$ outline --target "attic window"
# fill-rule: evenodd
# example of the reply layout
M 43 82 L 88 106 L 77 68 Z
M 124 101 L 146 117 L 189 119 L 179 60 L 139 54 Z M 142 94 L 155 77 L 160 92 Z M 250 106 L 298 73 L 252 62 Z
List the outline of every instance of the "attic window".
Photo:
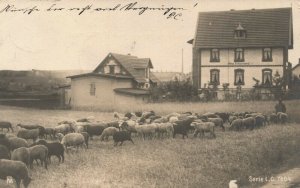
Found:
M 239 39 L 247 38 L 246 37 L 246 31 L 242 26 L 240 22 L 239 24 L 235 30 L 234 31 L 234 38 Z

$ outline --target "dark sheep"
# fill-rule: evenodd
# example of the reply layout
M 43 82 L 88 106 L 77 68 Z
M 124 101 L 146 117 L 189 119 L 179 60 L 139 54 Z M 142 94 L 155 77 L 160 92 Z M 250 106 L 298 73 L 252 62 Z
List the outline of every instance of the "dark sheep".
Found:
M 222 117 L 222 119 L 224 123 L 229 122 L 229 118 L 230 114 L 228 113 L 222 112 L 218 112 L 214 114 L 218 115 L 221 119 Z
M 255 128 L 255 124 L 256 124 L 255 118 L 251 117 L 247 117 L 249 118 L 244 118 L 243 121 L 243 127 L 247 128 L 245 129 L 253 130 Z
M 132 115 L 133 116 L 130 112 L 126 112 L 128 113 L 125 113 L 124 117 L 128 117 L 126 118 L 131 119 Z
M 270 114 L 269 118 L 269 122 L 272 123 L 276 124 L 277 122 L 278 124 L 278 119 L 277 114 L 273 113 L 271 114 Z
M 14 178 L 16 182 L 16 187 L 19 188 L 20 188 L 20 185 L 21 181 L 22 181 L 25 188 L 27 188 L 30 183 L 32 179 L 29 176 L 28 169 L 24 163 L 19 161 L 15 161 L 11 160 L 1 159 L 0 162 L 0 178 L 4 180 L 6 180 L 8 176 L 10 176 Z
M 134 145 L 134 143 L 131 137 L 131 133 L 127 131 L 118 131 L 120 132 L 116 132 L 113 136 L 114 144 L 114 146 L 117 146 L 119 142 L 121 142 L 120 145 L 120 146 L 122 145 L 124 141 L 131 141 Z
M 243 120 L 241 119 L 236 119 L 232 121 L 230 127 L 229 128 L 230 132 L 231 130 L 234 131 L 239 131 L 243 129 Z
M 174 129 L 173 138 L 175 138 L 176 134 L 181 134 L 183 139 L 184 139 L 185 136 L 188 137 L 188 132 L 189 130 L 193 130 L 194 129 L 191 125 L 191 123 L 192 123 L 194 119 L 193 118 L 189 118 L 185 120 L 180 120 L 175 122 L 173 125 Z
M 0 145 L 0 159 L 10 159 L 10 153 L 9 149 L 5 146 L 4 145 Z
M 12 153 L 11 159 L 15 161 L 19 161 L 24 162 L 28 167 L 30 163 L 30 156 L 29 149 L 24 147 L 20 147 L 20 148 L 15 149 Z
M 44 137 L 47 138 L 48 134 L 52 139 L 55 137 L 55 132 L 54 128 L 50 127 L 46 127 L 45 129 L 45 133 Z
M 89 135 L 92 140 L 93 135 L 94 136 L 100 136 L 105 128 L 107 127 L 107 125 L 103 123 L 99 123 L 97 124 L 90 124 L 86 126 L 86 131 Z
M 77 122 L 90 122 L 88 118 L 81 118 L 83 119 L 78 119 Z
M 14 131 L 12 127 L 12 124 L 10 122 L 4 121 L 0 121 L 0 127 L 2 130 L 2 132 L 4 128 L 8 130 L 6 131 L 9 132 L 10 128 L 13 133 Z
M 82 136 L 83 135 L 85 142 L 87 148 L 88 148 L 89 140 L 90 137 L 88 133 L 86 132 L 81 132 Z
M 142 116 L 142 112 L 140 111 L 136 112 L 135 111 L 135 115 L 138 117 L 141 117 Z
M 47 169 L 47 162 L 48 152 L 48 148 L 46 146 L 42 145 L 38 145 L 34 146 L 27 148 L 29 149 L 30 157 L 30 168 L 33 168 L 33 161 L 37 159 L 39 159 L 40 160 L 42 165 L 44 164 L 46 169 Z
M 22 129 L 17 133 L 17 137 L 25 139 L 32 139 L 33 141 L 33 142 L 39 137 L 40 133 L 39 134 L 39 129 Z
M 0 134 L 0 144 L 8 148 L 9 150 L 10 148 L 10 142 L 8 138 L 7 138 L 5 134 Z
M 259 115 L 255 116 L 255 125 L 258 129 L 259 128 L 263 126 L 266 125 L 266 121 L 264 116 L 262 115 Z
M 43 145 L 47 147 L 48 151 L 48 155 L 47 157 L 49 162 L 51 162 L 51 158 L 52 156 L 56 156 L 58 158 L 59 162 L 64 162 L 64 148 L 62 144 L 58 142 L 48 142 L 44 140 L 40 139 L 42 140 L 39 140 L 32 145 L 30 146 L 39 145 Z

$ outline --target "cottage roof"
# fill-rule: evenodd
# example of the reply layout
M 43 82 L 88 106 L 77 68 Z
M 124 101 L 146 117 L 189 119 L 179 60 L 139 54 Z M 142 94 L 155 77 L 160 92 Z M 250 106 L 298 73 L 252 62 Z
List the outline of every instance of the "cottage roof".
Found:
M 132 77 L 123 75 L 114 75 L 108 74 L 96 73 L 92 72 L 92 73 L 79 74 L 79 75 L 68 76 L 67 78 L 72 78 L 70 79 L 75 78 L 86 77 L 88 76 L 101 77 L 115 78 L 126 79 L 132 79 Z
M 148 68 L 153 68 L 153 66 L 150 58 L 139 58 L 136 56 L 119 54 L 115 53 L 110 53 L 108 56 L 110 55 L 114 57 L 121 66 L 123 66 L 126 71 L 138 82 L 146 82 L 145 74 L 142 72 L 137 70 L 142 69 Z M 100 63 L 100 65 L 93 71 L 94 73 L 98 72 L 98 70 L 102 65 L 102 63 Z M 152 78 L 150 73 L 150 79 L 154 82 L 155 78 Z
M 240 10 L 225 11 L 205 12 L 200 12 L 198 15 L 198 19 L 194 41 L 188 41 L 188 43 L 193 43 L 195 48 L 213 48 L 258 47 L 264 47 L 271 46 L 293 48 L 293 41 L 292 8 L 277 8 L 273 9 L 262 9 Z M 237 28 L 246 30 L 247 34 L 245 38 L 234 38 L 234 32 Z

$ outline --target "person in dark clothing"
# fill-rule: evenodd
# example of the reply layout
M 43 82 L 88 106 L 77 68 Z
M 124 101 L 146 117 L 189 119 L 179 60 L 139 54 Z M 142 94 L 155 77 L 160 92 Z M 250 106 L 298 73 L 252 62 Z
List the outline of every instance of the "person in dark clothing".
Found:
M 275 105 L 275 109 L 276 113 L 281 112 L 286 113 L 286 107 L 284 103 L 283 103 L 281 99 L 280 98 L 278 104 Z

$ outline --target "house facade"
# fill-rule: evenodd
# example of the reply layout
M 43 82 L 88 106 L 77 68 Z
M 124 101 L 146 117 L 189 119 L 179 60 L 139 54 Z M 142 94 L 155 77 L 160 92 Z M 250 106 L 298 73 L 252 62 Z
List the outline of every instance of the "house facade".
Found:
M 149 75 L 153 66 L 151 60 L 148 58 L 139 58 L 135 56 L 109 53 L 99 65 L 91 73 L 69 76 L 71 80 L 71 95 L 70 104 L 72 108 L 90 108 L 113 109 L 118 105 L 135 104 L 140 104 L 148 101 L 149 97 L 149 88 L 156 83 L 154 78 Z
M 293 48 L 293 35 L 292 12 L 292 8 L 279 8 L 275 9 L 265 9 L 237 10 L 214 12 L 199 12 L 195 35 L 194 39 L 187 42 L 193 44 L 193 52 L 192 75 L 193 84 L 197 89 L 205 88 L 212 84 L 217 86 L 221 90 L 224 84 L 229 84 L 229 88 L 233 89 L 239 87 L 243 89 L 249 89 L 258 83 L 263 87 L 271 87 L 274 75 L 280 76 L 284 78 L 284 88 L 288 85 L 290 75 L 289 71 L 288 54 L 288 50 Z
M 300 58 L 298 64 L 295 65 L 292 69 L 293 78 L 298 77 L 296 78 L 300 79 Z

